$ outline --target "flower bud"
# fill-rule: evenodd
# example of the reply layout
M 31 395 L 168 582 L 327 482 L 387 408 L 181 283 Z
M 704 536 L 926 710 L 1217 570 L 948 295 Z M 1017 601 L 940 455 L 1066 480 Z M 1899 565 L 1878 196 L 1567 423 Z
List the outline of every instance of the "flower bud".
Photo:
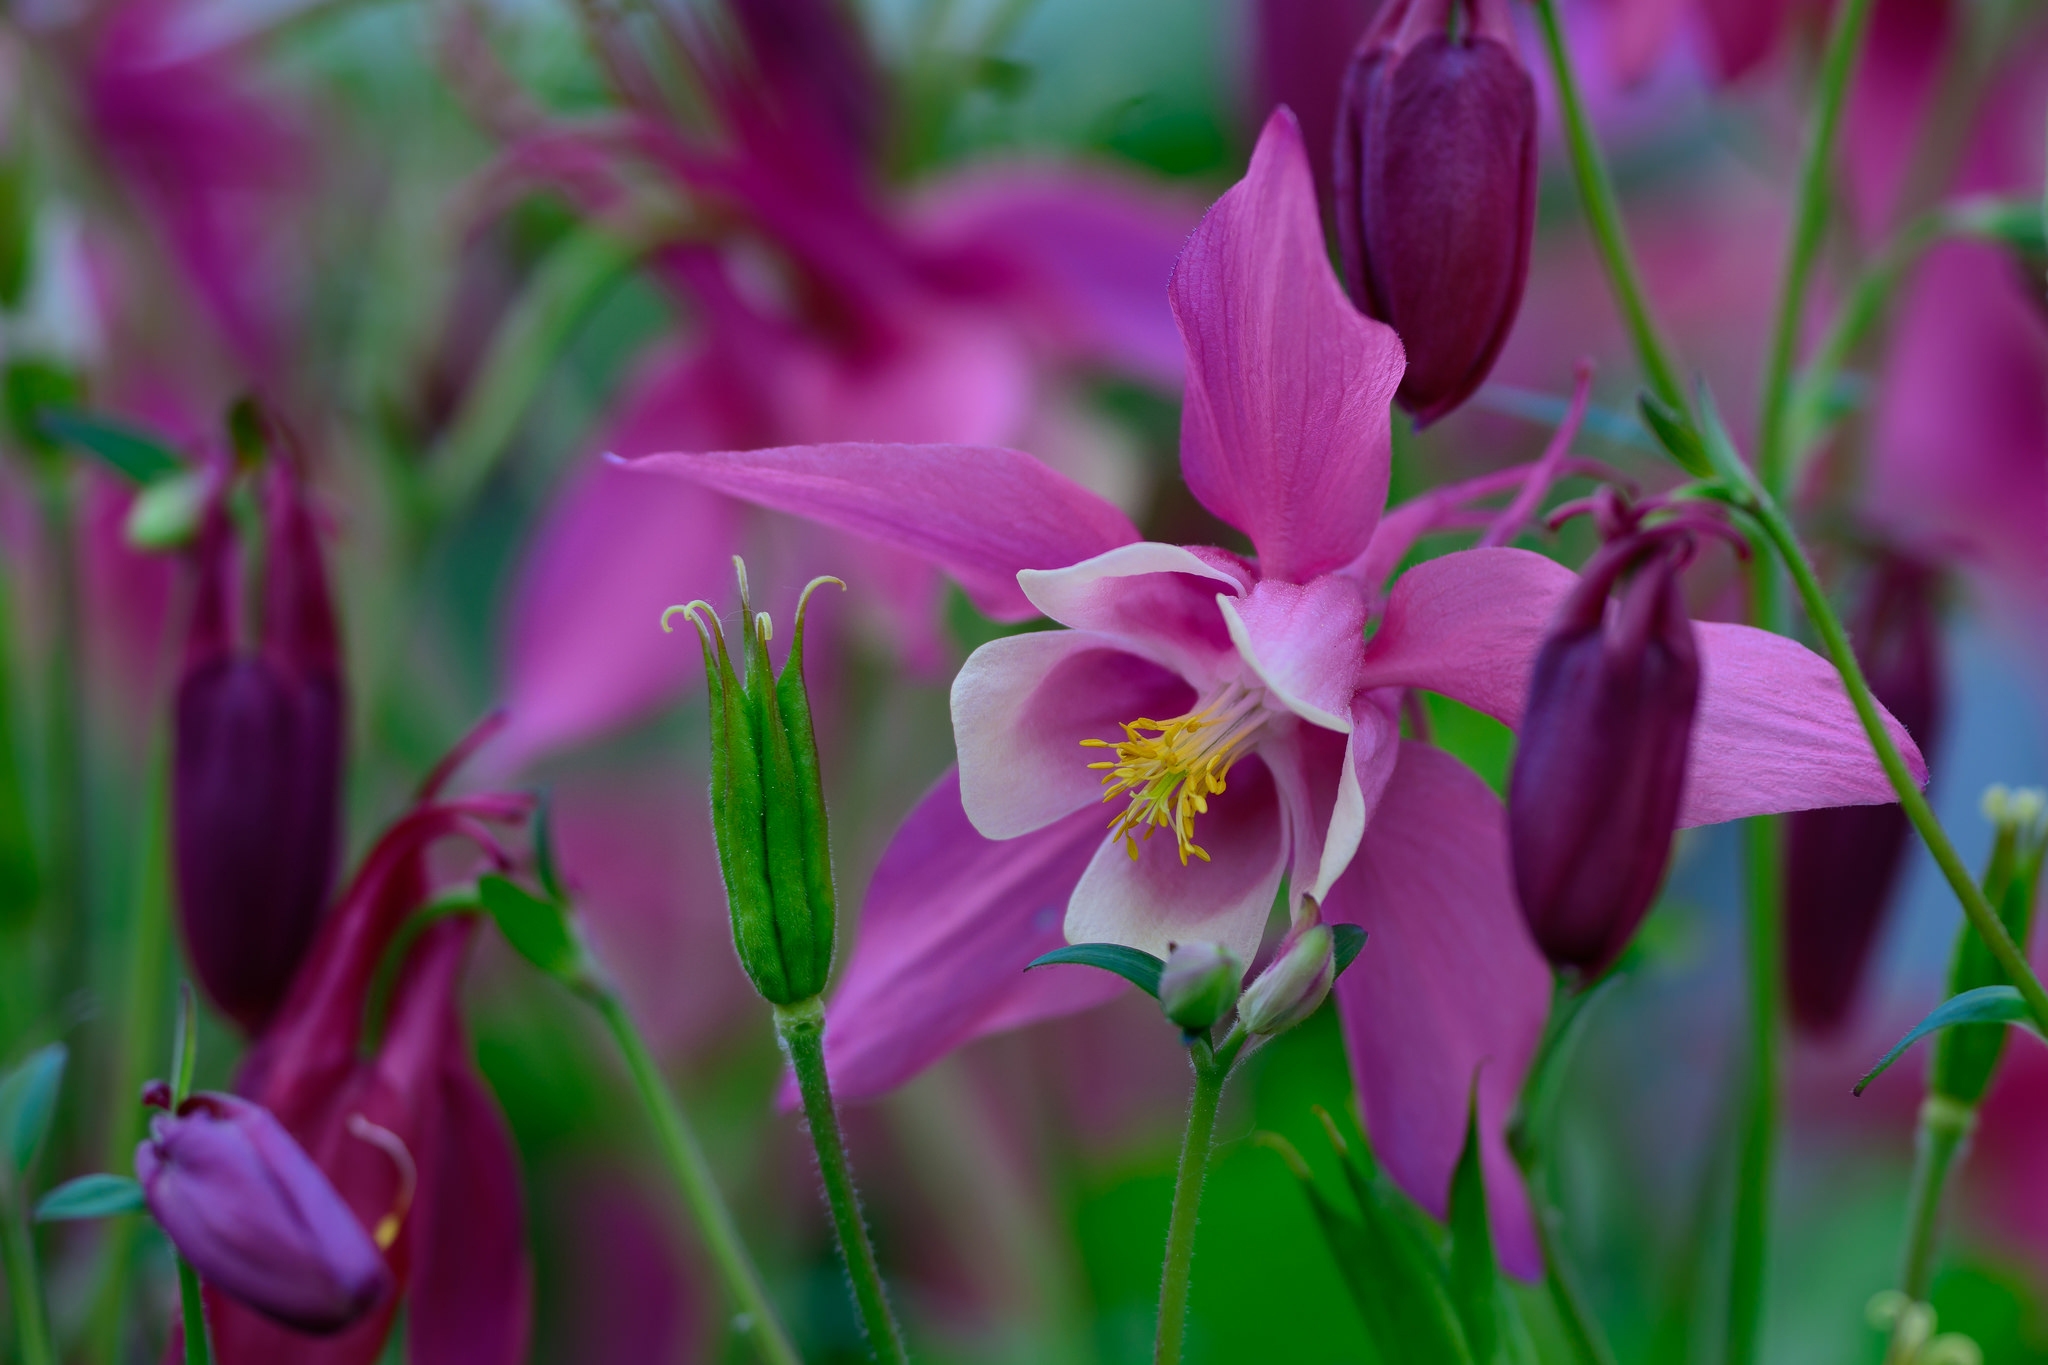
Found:
M 834 948 L 835 894 L 819 766 L 802 666 L 805 609 L 810 591 L 834 578 L 819 578 L 807 586 L 797 605 L 790 652 L 779 678 L 772 672 L 767 647 L 773 632 L 769 615 L 752 613 L 744 564 L 735 557 L 741 597 L 744 683 L 737 677 L 717 615 L 701 600 L 679 608 L 697 626 L 704 649 L 710 705 L 713 824 L 737 953 L 756 990 L 774 1005 L 789 1005 L 817 997 L 828 980 Z
M 191 626 L 174 704 L 172 799 L 173 854 L 181 922 L 199 981 L 219 1008 L 253 1034 L 277 1007 L 311 941 L 331 886 L 337 862 L 345 710 L 334 622 L 312 516 L 286 474 L 274 470 L 266 497 L 265 592 L 259 635 L 252 648 L 237 640 L 236 548 L 227 517 L 218 504 L 209 511 L 196 549 L 197 579 Z
M 1227 948 L 1212 942 L 1199 941 L 1175 946 L 1160 973 L 1158 996 L 1165 1018 L 1187 1032 L 1201 1032 L 1219 1022 L 1237 1002 L 1244 966 Z
M 337 1333 L 367 1314 L 391 1288 L 391 1274 L 372 1239 L 330 1181 L 266 1108 L 230 1094 L 201 1093 L 188 1098 L 175 1113 L 153 1117 L 149 1137 L 136 1148 L 136 1173 L 150 1211 L 178 1251 L 207 1285 L 300 1332 Z
M 1984 794 L 1984 812 L 1995 828 L 1993 850 L 1983 882 L 1984 892 L 2022 952 L 2026 953 L 2048 840 L 2048 798 L 2035 788 L 2014 793 L 1996 785 Z M 1973 1108 L 1983 1099 L 2003 1055 L 2009 1031 L 2003 1023 L 1960 1024 L 1943 1030 L 1935 1037 L 1928 1083 L 1930 1093 Z M 1950 963 L 1950 995 L 1986 986 L 2012 984 L 1980 936 L 1966 922 L 1960 927 Z
M 1333 935 L 1327 926 L 1315 922 L 1292 930 L 1269 966 L 1244 990 L 1238 1014 L 1246 1030 L 1255 1035 L 1273 1035 L 1290 1029 L 1310 1017 L 1328 994 L 1336 976 Z
M 1554 622 L 1534 666 L 1508 793 L 1510 848 L 1518 898 L 1533 936 L 1552 964 L 1595 977 L 1619 956 L 1650 906 L 1666 869 L 1676 824 L 1700 682 L 1694 635 L 1680 596 L 1677 577 L 1690 545 L 1658 530 L 1629 532 L 1597 553 Z M 1608 611 L 1609 592 L 1632 569 L 1615 611 Z
M 1786 971 L 1792 1017 L 1801 1028 L 1816 1035 L 1832 1031 L 1846 1019 L 1880 930 L 1912 831 L 1902 805 L 1891 803 L 1803 811 L 1788 817 L 1785 875 Z M 1873 574 L 1853 635 L 1856 654 L 1877 701 L 1906 727 L 1924 752 L 1932 752 L 1941 705 L 1942 676 L 1932 570 L 1910 560 L 1888 556 Z
M 1348 287 L 1356 306 L 1397 330 L 1408 361 L 1396 398 L 1422 426 L 1458 407 L 1486 378 L 1516 318 L 1526 279 L 1535 217 L 1537 111 L 1533 81 L 1517 56 L 1510 23 L 1501 0 L 1463 0 L 1463 32 L 1452 35 L 1453 0 L 1395 0 L 1384 8 L 1352 59 L 1340 101 L 1334 154 L 1338 236 Z

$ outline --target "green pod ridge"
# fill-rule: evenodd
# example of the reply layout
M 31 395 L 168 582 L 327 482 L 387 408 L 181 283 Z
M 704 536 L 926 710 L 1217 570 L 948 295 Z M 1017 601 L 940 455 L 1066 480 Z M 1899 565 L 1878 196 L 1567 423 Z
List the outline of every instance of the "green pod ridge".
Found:
M 764 787 L 764 810 L 769 879 L 775 906 L 775 929 L 782 948 L 790 998 L 770 997 L 773 1003 L 786 1005 L 814 996 L 823 987 L 822 974 L 814 967 L 816 955 L 807 887 L 802 819 L 799 807 L 798 778 L 789 737 L 767 661 L 766 643 L 772 631 L 765 613 L 755 623 L 753 643 L 760 658 L 761 683 L 756 684 L 754 658 L 749 659 L 750 695 L 760 729 Z
M 807 607 L 811 592 L 827 582 L 845 589 L 843 581 L 824 575 L 809 582 L 800 596 L 794 616 L 790 650 L 775 687 L 788 738 L 789 748 L 795 771 L 797 807 L 801 817 L 803 858 L 817 986 L 821 991 L 829 976 L 836 944 L 836 889 L 829 843 L 829 833 L 815 733 L 803 672 L 803 656 Z
M 2047 845 L 2033 815 L 2023 822 L 2005 818 L 2002 799 L 1986 799 L 1998 826 L 1983 881 L 1984 890 L 2017 945 L 2026 950 Z M 2001 1023 L 1972 1023 L 1944 1029 L 1935 1039 L 1928 1081 L 1929 1092 L 1969 1107 L 1979 1105 L 1995 1074 L 2007 1044 L 2008 1027 Z M 1959 929 L 1949 976 L 1950 996 L 1981 987 L 2012 984 L 1978 934 L 1966 922 Z

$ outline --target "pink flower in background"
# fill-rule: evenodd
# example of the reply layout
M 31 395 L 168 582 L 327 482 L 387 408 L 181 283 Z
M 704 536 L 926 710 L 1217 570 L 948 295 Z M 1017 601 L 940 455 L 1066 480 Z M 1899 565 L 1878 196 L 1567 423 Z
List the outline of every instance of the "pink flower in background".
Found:
M 1410 569 L 1381 598 L 1379 579 L 1400 560 L 1416 519 L 1388 519 L 1399 548 L 1375 543 L 1389 475 L 1389 402 L 1403 365 L 1394 335 L 1351 309 L 1329 267 L 1298 129 L 1284 110 L 1269 121 L 1246 177 L 1211 209 L 1177 265 L 1170 294 L 1188 351 L 1182 470 L 1206 507 L 1250 536 L 1258 556 L 1138 541 L 1107 506 L 1009 450 L 852 446 L 654 457 L 635 464 L 873 537 L 946 567 L 983 605 L 1025 603 L 1069 629 L 1007 637 L 976 651 L 956 681 L 952 703 L 961 765 L 908 818 L 876 874 L 859 940 L 830 1010 L 834 1084 L 847 1096 L 884 1091 L 970 1038 L 1103 1000 L 1115 985 L 1065 967 L 1024 975 L 1024 964 L 1065 940 L 1111 940 L 1162 953 L 1174 939 L 1216 938 L 1250 960 L 1284 877 L 1330 919 L 1364 924 L 1373 938 L 1336 993 L 1378 1155 L 1406 1189 L 1440 1213 L 1478 1072 L 1488 1180 L 1506 1258 L 1523 1274 L 1536 1268 L 1528 1207 L 1501 1131 L 1547 1011 L 1550 979 L 1514 905 L 1502 808 L 1483 781 L 1445 753 L 1398 737 L 1401 689 L 1437 690 L 1514 725 L 1543 633 L 1577 576 L 1532 552 L 1489 547 L 1448 555 Z M 1703 686 L 1681 823 L 1892 797 L 1832 670 L 1796 643 L 1745 627 L 1700 625 Z M 1104 837 L 1102 757 L 1111 763 L 1113 829 Z M 1061 531 L 1078 554 L 1047 562 Z M 1112 544 L 1083 548 L 1082 524 Z
M 986 166 L 895 200 L 880 193 L 855 119 L 827 117 L 815 101 L 865 110 L 855 37 L 826 6 L 734 0 L 750 48 L 730 58 L 695 44 L 707 86 L 717 93 L 725 139 L 715 145 L 639 116 L 593 133 L 551 129 L 510 150 L 506 173 L 539 173 L 565 142 L 602 151 L 597 163 L 619 176 L 650 167 L 729 226 L 726 242 L 666 249 L 653 266 L 692 324 L 644 362 L 602 435 L 600 451 L 629 457 L 670 449 L 732 449 L 851 440 L 994 444 L 1043 439 L 1048 456 L 1082 481 L 1130 499 L 1136 474 L 1110 434 L 1063 397 L 1062 378 L 1098 366 L 1166 385 L 1179 381 L 1179 348 L 1161 292 L 1195 212 L 1178 199 L 1117 174 L 1049 165 Z M 577 471 L 535 539 L 507 620 L 506 700 L 513 722 L 491 758 L 507 768 L 637 719 L 693 684 L 698 668 L 649 625 L 681 586 L 701 580 L 740 548 L 772 573 L 762 518 L 684 484 L 662 489 L 629 479 L 593 458 Z M 926 565 L 878 546 L 816 541 L 795 551 L 797 573 L 832 571 L 869 590 L 902 656 L 915 667 L 936 668 L 948 650 L 938 628 L 939 582 Z M 845 40 L 762 52 L 763 35 L 816 29 Z M 588 187 L 589 159 L 575 161 L 587 206 L 602 213 L 617 187 Z

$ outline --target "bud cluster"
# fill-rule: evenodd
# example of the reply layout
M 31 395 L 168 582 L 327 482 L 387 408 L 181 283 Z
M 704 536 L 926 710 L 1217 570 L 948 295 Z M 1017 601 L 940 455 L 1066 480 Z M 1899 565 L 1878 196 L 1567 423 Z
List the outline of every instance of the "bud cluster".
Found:
M 1241 985 L 1245 966 L 1227 947 L 1205 941 L 1175 945 L 1161 970 L 1157 995 L 1166 1018 L 1189 1034 L 1204 1034 L 1236 1009 L 1239 1025 L 1248 1036 L 1263 1037 L 1285 1032 L 1311 1017 L 1326 999 L 1340 969 L 1333 930 L 1317 921 L 1315 902 L 1304 899 L 1304 911 L 1283 940 L 1271 963 L 1248 985 Z

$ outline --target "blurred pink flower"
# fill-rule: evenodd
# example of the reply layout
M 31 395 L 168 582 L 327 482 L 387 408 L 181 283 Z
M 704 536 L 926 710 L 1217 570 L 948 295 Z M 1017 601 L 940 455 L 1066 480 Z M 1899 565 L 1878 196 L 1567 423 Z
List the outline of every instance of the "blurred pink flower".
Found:
M 1425 1205 L 1442 1212 L 1478 1068 L 1486 1167 L 1505 1256 L 1523 1274 L 1537 1264 L 1529 1212 L 1502 1130 L 1547 1011 L 1550 978 L 1514 903 L 1501 805 L 1480 778 L 1443 752 L 1398 738 L 1401 689 L 1437 690 L 1515 725 L 1544 630 L 1578 578 L 1550 560 L 1519 549 L 1474 549 L 1423 562 L 1393 583 L 1369 646 L 1362 635 L 1384 572 L 1402 556 L 1374 543 L 1390 470 L 1389 403 L 1404 362 L 1392 331 L 1352 310 L 1329 267 L 1297 126 L 1284 109 L 1269 122 L 1246 177 L 1211 209 L 1176 267 L 1171 296 L 1189 354 L 1182 469 L 1206 507 L 1250 536 L 1259 558 L 1135 540 L 1054 569 L 1016 547 L 1017 526 L 1073 524 L 1087 495 L 1049 472 L 1027 481 L 1009 451 L 861 446 L 650 458 L 637 464 L 885 540 L 946 566 L 986 603 L 1007 565 L 1025 602 L 1069 629 L 1011 636 L 977 650 L 954 684 L 953 713 L 961 766 L 911 814 L 876 874 L 860 939 L 831 1008 L 830 1056 L 842 1094 L 874 1095 L 976 1035 L 1093 1004 L 1114 987 L 1067 968 L 1023 975 L 1023 965 L 1064 939 L 1120 941 L 1162 955 L 1175 939 L 1216 939 L 1251 959 L 1284 876 L 1331 919 L 1365 924 L 1373 945 L 1337 989 L 1361 1094 L 1385 1165 Z M 1891 799 L 1833 670 L 1797 643 L 1742 626 L 1700 625 L 1703 685 L 1681 822 L 1692 825 L 1805 806 Z M 1123 729 L 1111 798 L 1136 789 L 1105 840 L 1098 805 L 1104 790 L 1081 745 Z M 1415 518 L 1388 519 L 1390 536 L 1413 537 Z

